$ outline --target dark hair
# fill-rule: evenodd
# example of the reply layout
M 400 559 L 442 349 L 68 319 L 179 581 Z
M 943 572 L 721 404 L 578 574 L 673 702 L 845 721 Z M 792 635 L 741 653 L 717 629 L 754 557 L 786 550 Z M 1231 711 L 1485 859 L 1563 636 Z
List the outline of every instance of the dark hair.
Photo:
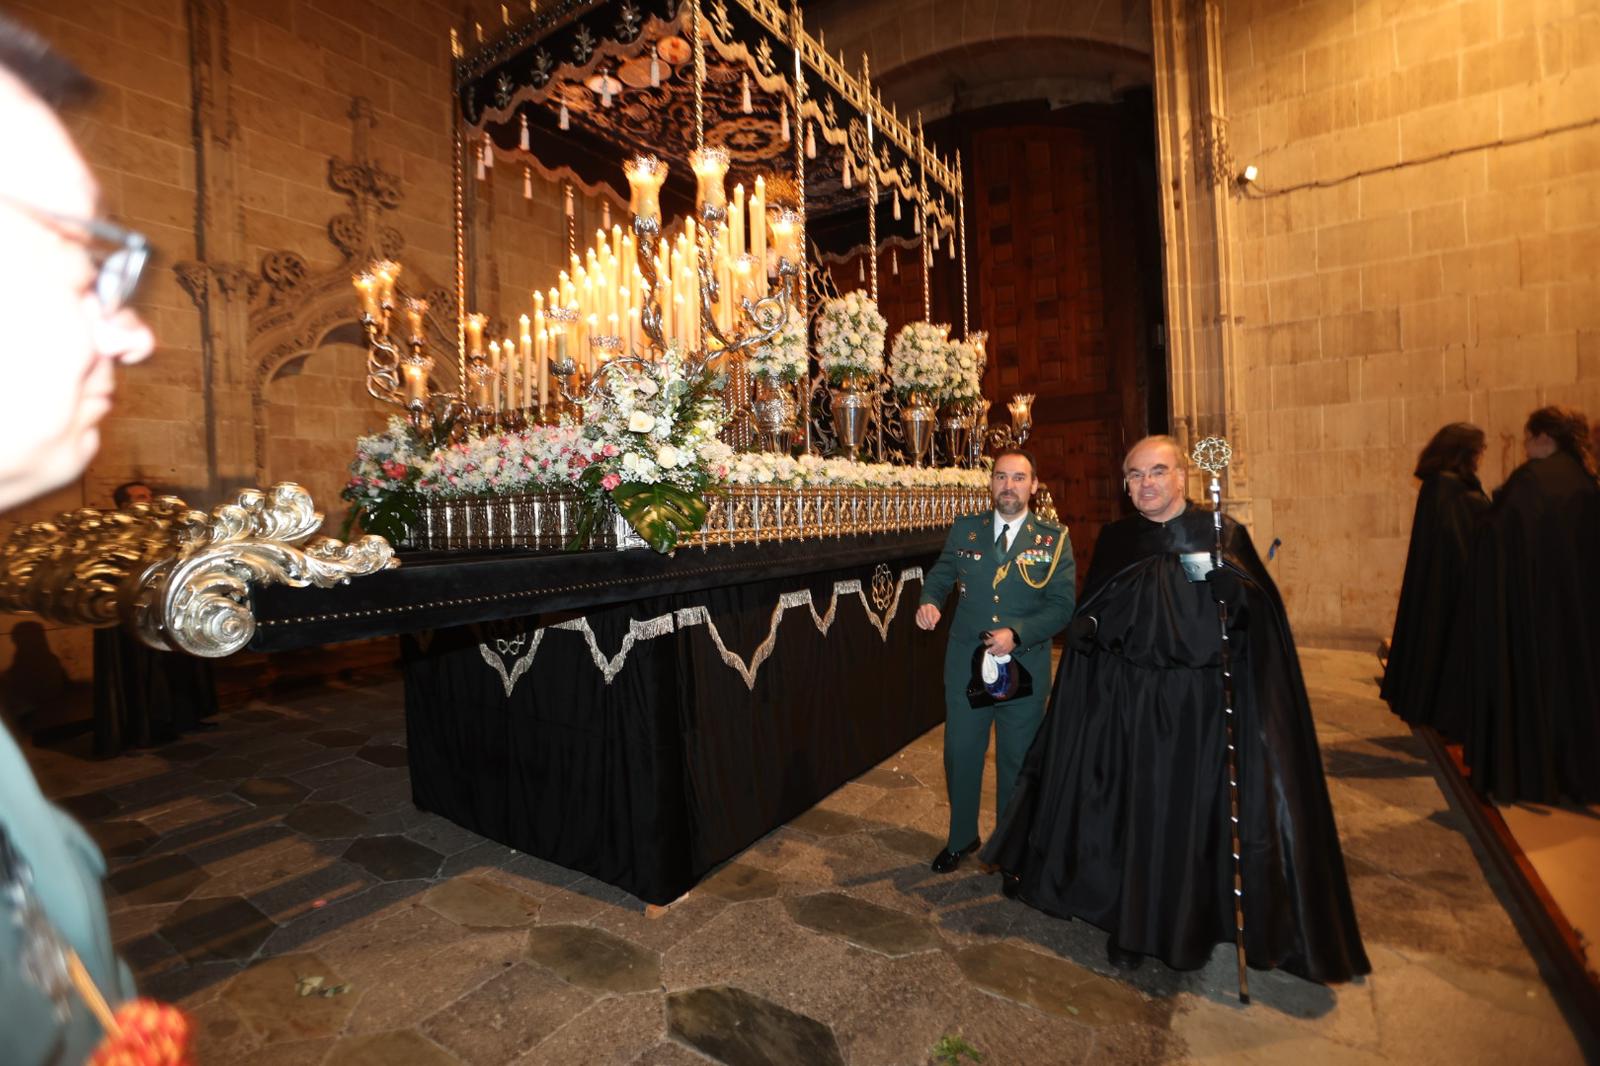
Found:
M 93 95 L 94 83 L 75 65 L 51 47 L 37 34 L 4 15 L 0 15 L 0 69 L 15 77 L 32 93 L 52 108 L 83 102 Z
M 115 487 L 112 492 L 112 496 L 117 509 L 124 509 L 130 504 L 130 490 L 136 486 L 142 486 L 150 490 L 148 483 L 141 480 L 126 482 Z
M 994 459 L 996 466 L 1000 459 L 1009 456 L 1018 456 L 1024 458 L 1029 463 L 1031 475 L 1038 478 L 1038 464 L 1031 452 L 1019 447 L 1010 447 L 999 452 Z
M 1476 475 L 1479 458 L 1486 446 L 1486 435 L 1482 429 L 1471 423 L 1453 422 L 1438 430 L 1419 455 L 1414 476 L 1420 479 L 1442 472 L 1450 472 L 1464 478 Z
M 1589 425 L 1586 416 L 1574 409 L 1550 405 L 1538 409 L 1530 414 L 1525 429 L 1529 436 L 1547 435 L 1555 442 L 1559 450 L 1565 451 L 1580 462 L 1591 475 L 1596 474 Z

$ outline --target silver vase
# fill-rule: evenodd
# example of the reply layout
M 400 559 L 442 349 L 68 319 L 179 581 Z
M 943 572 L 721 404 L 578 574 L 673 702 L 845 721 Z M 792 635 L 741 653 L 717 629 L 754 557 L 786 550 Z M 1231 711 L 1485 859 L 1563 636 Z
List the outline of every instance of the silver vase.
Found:
M 901 417 L 906 448 L 913 465 L 922 466 L 931 447 L 937 422 L 937 415 L 924 393 L 914 391 L 908 393 L 902 404 Z
M 851 460 L 857 459 L 874 415 L 876 397 L 871 388 L 872 379 L 866 376 L 846 376 L 838 385 L 831 388 L 833 426 L 841 445 Z
M 966 462 L 973 425 L 972 411 L 964 404 L 948 404 L 940 409 L 939 427 L 942 432 L 946 455 L 950 466 L 961 466 Z
M 761 379 L 756 379 L 756 394 L 752 407 L 758 428 L 761 447 L 765 451 L 786 454 L 791 450 L 793 438 L 795 405 L 791 388 L 780 383 L 770 383 Z

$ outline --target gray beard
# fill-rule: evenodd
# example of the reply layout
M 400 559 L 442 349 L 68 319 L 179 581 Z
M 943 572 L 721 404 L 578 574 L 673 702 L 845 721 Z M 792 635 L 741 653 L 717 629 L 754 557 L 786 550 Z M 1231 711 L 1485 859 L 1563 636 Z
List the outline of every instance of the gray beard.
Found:
M 1009 505 L 1011 509 L 1007 509 L 1008 505 L 997 499 L 995 502 L 995 508 L 999 514 L 1008 519 L 1013 518 L 1022 513 L 1026 508 L 1026 504 L 1019 499 L 1014 503 Z

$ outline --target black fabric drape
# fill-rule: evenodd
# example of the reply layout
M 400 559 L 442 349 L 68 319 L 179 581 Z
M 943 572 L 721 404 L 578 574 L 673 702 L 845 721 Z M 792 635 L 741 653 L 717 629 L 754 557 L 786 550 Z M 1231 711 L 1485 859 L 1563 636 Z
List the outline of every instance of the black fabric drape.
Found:
M 1452 668 L 1449 649 L 1467 633 L 1460 601 L 1468 588 L 1468 557 L 1477 523 L 1490 504 L 1477 479 L 1443 472 L 1425 477 L 1419 491 L 1393 635 L 1381 693 L 1394 712 L 1408 724 L 1432 726 L 1446 736 L 1460 741 L 1466 734 L 1470 703 L 1468 672 Z
M 857 580 L 871 605 L 874 566 L 858 566 L 815 574 L 775 578 L 594 609 L 584 614 L 602 658 L 618 656 L 633 627 L 665 616 L 673 620 L 671 633 L 635 639 L 609 685 L 597 667 L 583 632 L 552 628 L 571 614 L 437 631 L 429 641 L 406 638 L 406 714 L 414 801 L 477 833 L 626 889 L 647 902 L 670 903 L 716 866 L 942 720 L 942 638 L 920 632 L 913 623 L 920 583 L 912 577 L 903 587 L 885 640 L 869 619 L 860 594 L 840 592 L 826 635 L 813 622 L 812 608 L 827 621 L 836 581 Z M 753 688 L 723 657 L 723 648 L 750 666 L 769 636 L 780 596 L 809 588 L 813 603 L 786 607 L 768 656 L 756 668 Z M 507 697 L 500 674 L 485 662 L 484 643 L 510 672 L 540 625 L 545 627 L 530 668 Z M 891 563 L 895 580 L 906 567 L 932 563 L 931 555 Z
M 94 753 L 107 758 L 125 749 L 167 743 L 216 713 L 217 706 L 211 661 L 181 653 L 155 651 L 119 627 L 94 630 L 93 637 Z
M 1048 714 L 1023 767 L 1015 795 L 983 857 L 1021 876 L 1020 898 L 1051 915 L 1083 918 L 1108 931 L 1119 945 L 1186 970 L 1204 965 L 1216 944 L 1233 940 L 1232 877 L 1218 623 L 1208 587 L 1187 580 L 1178 555 L 1211 548 L 1211 513 L 1192 509 L 1164 526 L 1134 515 L 1102 530 L 1079 613 L 1099 619 L 1093 653 L 1068 650 L 1059 671 Z M 1240 575 L 1245 597 L 1231 615 L 1247 949 L 1252 967 L 1284 969 L 1316 981 L 1340 981 L 1369 971 L 1356 922 L 1303 680 L 1281 600 L 1242 527 L 1225 518 L 1226 563 Z
M 1501 801 L 1559 802 L 1563 797 L 1583 802 L 1600 800 L 1600 576 L 1600 488 L 1575 458 L 1561 452 L 1525 462 L 1498 491 L 1473 548 L 1470 638 L 1458 648 L 1471 678 L 1471 725 L 1464 752 L 1474 788 Z

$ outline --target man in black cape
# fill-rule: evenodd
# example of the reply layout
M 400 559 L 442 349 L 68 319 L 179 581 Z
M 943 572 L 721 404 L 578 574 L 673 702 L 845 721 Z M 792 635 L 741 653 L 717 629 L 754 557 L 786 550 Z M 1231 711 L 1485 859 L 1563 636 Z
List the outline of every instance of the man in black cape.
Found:
M 1600 802 L 1600 571 L 1600 491 L 1593 473 L 1588 426 L 1582 415 L 1556 406 L 1534 411 L 1526 426 L 1527 461 L 1515 470 L 1499 490 L 1473 548 L 1470 639 L 1457 648 L 1472 676 L 1472 717 L 1464 753 L 1475 789 L 1500 801 Z
M 1199 968 L 1218 944 L 1234 940 L 1231 848 L 1217 596 L 1229 603 L 1241 812 L 1244 923 L 1249 964 L 1258 969 L 1279 967 L 1311 980 L 1336 983 L 1370 971 L 1358 931 L 1303 680 L 1281 600 L 1242 526 L 1224 517 L 1224 568 L 1203 577 L 1214 541 L 1212 514 L 1189 505 L 1183 495 L 1186 474 L 1183 452 L 1170 437 L 1150 437 L 1134 445 L 1124 462 L 1126 484 L 1139 513 L 1102 529 L 1047 715 L 1024 763 L 1015 794 L 983 858 L 1008 874 L 1007 892 L 1052 915 L 1083 918 L 1106 931 L 1111 962 L 1129 969 L 1151 954 L 1177 969 Z
M 1402 720 L 1413 726 L 1426 725 L 1457 741 L 1467 734 L 1471 702 L 1469 673 L 1451 660 L 1451 649 L 1467 636 L 1469 613 L 1458 609 L 1469 588 L 1468 558 L 1480 518 L 1490 505 L 1476 474 L 1486 442 L 1484 431 L 1469 423 L 1452 423 L 1442 427 L 1422 450 L 1414 474 L 1420 485 L 1390 650 L 1380 694 Z

